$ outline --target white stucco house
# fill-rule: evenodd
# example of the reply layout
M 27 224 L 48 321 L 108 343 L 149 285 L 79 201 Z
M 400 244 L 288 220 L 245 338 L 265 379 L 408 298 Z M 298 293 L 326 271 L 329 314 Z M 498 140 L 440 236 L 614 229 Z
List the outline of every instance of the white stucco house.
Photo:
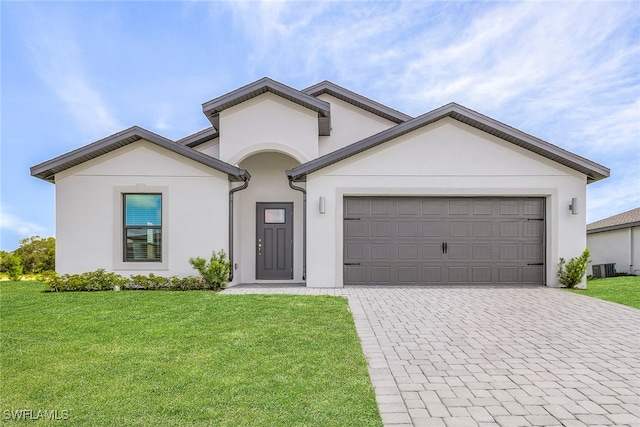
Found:
M 609 169 L 453 102 L 413 118 L 325 80 L 301 91 L 266 77 L 203 104 L 203 111 L 212 126 L 175 142 L 136 126 L 30 168 L 32 175 L 55 184 L 56 204 L 57 270 L 61 273 L 75 273 L 103 268 L 125 275 L 150 272 L 166 276 L 195 274 L 187 260 L 194 256 L 207 256 L 215 249 L 225 249 L 234 263 L 231 285 L 246 283 L 304 283 L 310 287 L 340 287 L 344 285 L 497 284 L 543 284 L 557 287 L 557 259 L 577 256 L 586 248 L 585 224 L 586 184 L 609 177 Z
M 587 244 L 591 253 L 592 265 L 609 264 L 615 264 L 615 271 L 636 275 L 640 274 L 640 207 L 591 223 L 587 225 Z

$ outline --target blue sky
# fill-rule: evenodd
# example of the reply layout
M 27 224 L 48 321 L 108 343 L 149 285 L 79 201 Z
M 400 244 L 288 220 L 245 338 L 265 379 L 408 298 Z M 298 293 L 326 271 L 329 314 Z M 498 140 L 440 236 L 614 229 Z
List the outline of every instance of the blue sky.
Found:
M 587 218 L 590 222 L 640 206 L 640 9 L 637 2 L 311 2 L 1 2 L 1 197 L 0 202 L 1 250 L 14 250 L 22 238 L 34 235 L 49 236 L 55 233 L 54 185 L 29 176 L 29 167 L 136 124 L 174 140 L 209 126 L 200 104 L 267 75 L 299 90 L 326 79 L 408 114 L 418 115 L 453 101 L 607 166 L 612 170 L 610 178 L 588 186 Z

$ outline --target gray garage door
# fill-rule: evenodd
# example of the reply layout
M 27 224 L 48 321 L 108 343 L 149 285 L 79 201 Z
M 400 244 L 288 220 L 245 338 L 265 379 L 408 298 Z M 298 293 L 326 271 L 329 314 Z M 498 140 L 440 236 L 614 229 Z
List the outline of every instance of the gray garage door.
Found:
M 544 279 L 544 240 L 545 230 L 543 198 L 444 198 L 422 197 L 344 197 L 344 284 L 349 285 L 367 284 L 379 285 L 468 284 L 542 284 Z

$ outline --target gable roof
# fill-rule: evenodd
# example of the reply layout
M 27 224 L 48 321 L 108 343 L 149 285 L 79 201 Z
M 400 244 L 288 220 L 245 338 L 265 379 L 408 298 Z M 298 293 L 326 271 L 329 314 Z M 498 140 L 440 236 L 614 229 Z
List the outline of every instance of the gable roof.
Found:
M 132 143 L 143 139 L 161 147 L 224 173 L 228 174 L 229 180 L 234 181 L 246 181 L 250 176 L 248 172 L 227 163 L 204 154 L 137 126 L 133 126 L 125 130 L 47 161 L 30 168 L 31 175 L 50 182 L 54 182 L 55 174 L 63 171 Z
M 318 113 L 319 135 L 325 136 L 330 134 L 330 104 L 314 97 L 269 78 L 265 77 L 254 82 L 202 104 L 203 111 L 205 115 L 216 129 L 220 132 L 219 123 L 219 113 L 224 110 L 263 94 L 269 92 L 309 109 Z
M 361 95 L 351 91 L 329 81 L 325 80 L 301 91 L 315 97 L 325 93 L 342 100 L 352 105 L 396 123 L 401 123 L 412 119 L 412 117 Z
M 330 153 L 286 171 L 288 177 L 295 181 L 306 181 L 306 175 L 403 135 L 447 117 L 449 117 L 514 144 L 578 171 L 587 175 L 588 182 L 592 182 L 609 177 L 610 170 L 603 166 L 498 121 L 455 103 L 450 103 L 422 115 Z
M 640 207 L 591 223 L 587 225 L 587 234 L 609 231 L 619 229 L 640 226 Z

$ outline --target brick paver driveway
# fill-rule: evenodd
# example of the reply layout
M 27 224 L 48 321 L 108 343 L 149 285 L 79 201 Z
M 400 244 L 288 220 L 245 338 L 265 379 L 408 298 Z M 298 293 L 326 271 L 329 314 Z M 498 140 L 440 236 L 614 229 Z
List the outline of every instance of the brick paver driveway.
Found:
M 252 293 L 256 292 L 340 295 L 348 298 L 367 360 L 382 418 L 386 426 L 525 426 L 640 425 L 640 310 L 545 287 L 491 287 L 351 288 L 324 290 L 299 287 L 235 287 L 224 293 Z

